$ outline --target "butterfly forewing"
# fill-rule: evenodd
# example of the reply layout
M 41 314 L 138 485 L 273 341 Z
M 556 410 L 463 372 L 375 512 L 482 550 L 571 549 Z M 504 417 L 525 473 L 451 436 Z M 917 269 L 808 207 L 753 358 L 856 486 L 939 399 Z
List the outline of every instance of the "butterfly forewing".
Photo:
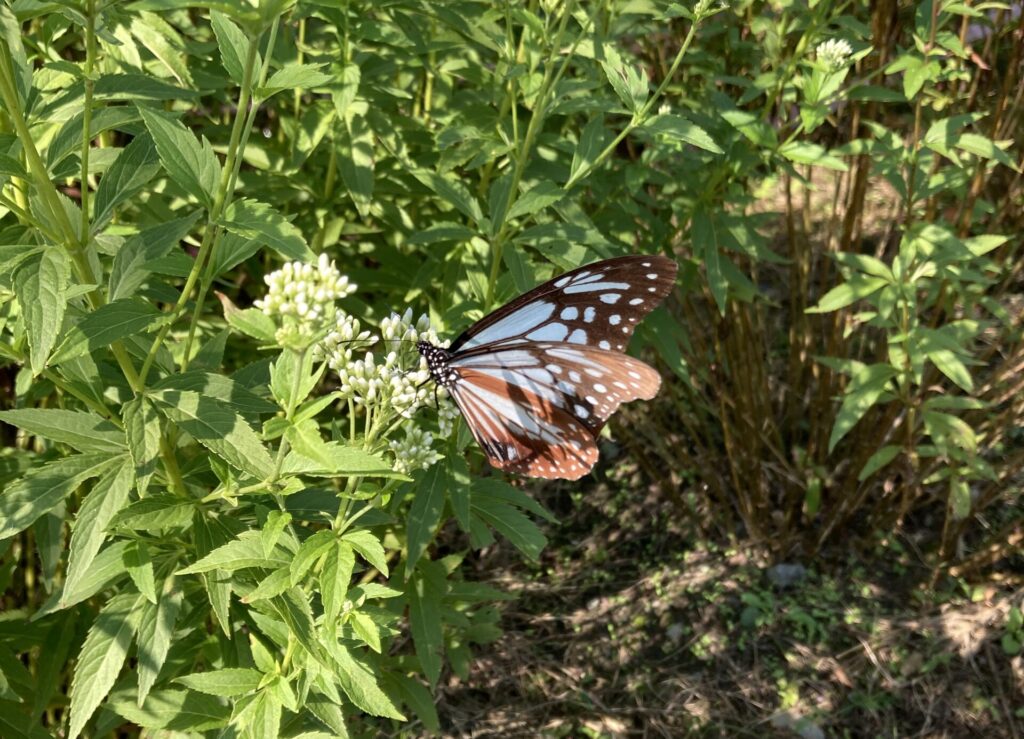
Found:
M 620 353 L 573 344 L 544 342 L 503 348 L 453 358 L 449 366 L 458 375 L 451 392 L 493 466 L 534 476 L 576 479 L 590 470 L 597 458 L 596 435 L 622 402 L 653 398 L 660 385 L 660 376 L 645 363 Z
M 623 351 L 640 320 L 663 300 L 674 284 L 677 268 L 675 261 L 659 256 L 642 255 L 610 259 L 570 271 L 539 286 L 485 317 L 456 339 L 449 350 L 457 353 L 544 341 L 587 345 L 609 350 Z
M 590 471 L 598 457 L 596 437 L 607 420 L 623 402 L 654 397 L 660 385 L 660 377 L 651 367 L 622 353 L 640 320 L 663 300 L 674 284 L 678 265 L 665 257 L 640 255 L 607 260 L 576 269 L 546 282 L 480 320 L 458 338 L 447 351 L 422 341 L 419 347 L 435 380 L 449 390 L 490 463 L 497 468 L 543 478 L 577 479 Z

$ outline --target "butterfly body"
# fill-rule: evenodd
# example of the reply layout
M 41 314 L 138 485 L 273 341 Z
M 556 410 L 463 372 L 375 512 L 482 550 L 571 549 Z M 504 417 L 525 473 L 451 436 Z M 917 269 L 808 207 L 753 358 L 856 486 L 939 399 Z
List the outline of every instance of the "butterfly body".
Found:
M 661 378 L 650 366 L 623 353 L 638 322 L 664 298 L 673 286 L 678 265 L 666 257 L 642 255 L 607 260 L 573 270 L 538 286 L 477 322 L 445 349 L 422 341 L 416 346 L 426 361 L 432 378 L 452 396 L 490 463 L 497 468 L 543 478 L 578 479 L 592 468 L 598 457 L 596 437 L 607 420 L 622 402 L 655 397 Z

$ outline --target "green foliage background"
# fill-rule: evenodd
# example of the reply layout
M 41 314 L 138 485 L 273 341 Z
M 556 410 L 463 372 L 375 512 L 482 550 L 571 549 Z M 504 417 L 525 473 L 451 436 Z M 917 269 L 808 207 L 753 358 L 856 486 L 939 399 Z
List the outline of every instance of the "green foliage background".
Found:
M 1024 462 L 1020 441 L 1019 205 L 1020 51 L 1005 3 L 744 2 L 724 7 L 657 2 L 268 2 L 263 4 L 6 0 L 0 8 L 0 339 L 6 386 L 1 484 L 0 734 L 98 736 L 121 726 L 272 737 L 369 734 L 386 718 L 439 729 L 430 691 L 447 667 L 471 681 L 471 647 L 496 638 L 500 592 L 462 579 L 461 559 L 500 536 L 534 559 L 546 541 L 535 519 L 550 516 L 518 486 L 491 475 L 463 429 L 446 442 L 447 459 L 411 479 L 391 469 L 386 425 L 335 423 L 360 412 L 317 400 L 333 383 L 306 348 L 290 345 L 250 306 L 280 263 L 327 253 L 360 288 L 341 305 L 368 326 L 413 304 L 449 336 L 538 281 L 593 260 L 630 252 L 672 254 L 682 265 L 678 293 L 647 321 L 633 350 L 656 357 L 667 380 L 661 397 L 616 430 L 634 464 L 662 489 L 668 506 L 712 534 L 743 532 L 779 554 L 814 553 L 838 536 L 890 531 L 920 519 L 935 575 L 972 576 L 1010 553 L 1021 524 L 1014 480 Z M 841 39 L 849 44 L 830 60 L 820 44 Z M 889 209 L 872 206 L 870 192 L 884 192 Z

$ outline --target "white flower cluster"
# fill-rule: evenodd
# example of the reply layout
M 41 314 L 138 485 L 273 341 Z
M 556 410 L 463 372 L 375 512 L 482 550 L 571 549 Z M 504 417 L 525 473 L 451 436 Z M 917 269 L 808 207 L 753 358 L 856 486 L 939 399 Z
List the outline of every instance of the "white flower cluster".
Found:
M 355 292 L 357 286 L 350 283 L 347 276 L 342 275 L 326 254 L 321 254 L 316 265 L 299 262 L 286 263 L 282 268 L 265 276 L 264 280 L 268 286 L 268 292 L 262 300 L 256 300 L 253 304 L 270 317 L 293 316 L 301 321 L 314 323 L 331 314 L 334 309 L 334 301 Z
M 433 436 L 430 432 L 415 427 L 411 427 L 406 430 L 406 437 L 401 440 L 390 440 L 389 447 L 395 456 L 394 470 L 400 473 L 406 474 L 419 469 L 426 469 L 441 459 L 443 455 L 439 454 L 432 448 L 434 440 Z
M 846 40 L 840 39 L 830 39 L 817 46 L 815 52 L 817 60 L 832 71 L 836 71 L 846 66 L 849 58 L 853 52 L 852 48 Z
M 329 366 L 338 372 L 352 362 L 355 352 L 366 348 L 376 343 L 377 339 L 367 330 L 360 331 L 361 326 L 359 320 L 343 312 L 339 312 L 336 317 L 335 325 L 319 344 L 314 347 L 314 357 L 318 360 L 326 360 Z

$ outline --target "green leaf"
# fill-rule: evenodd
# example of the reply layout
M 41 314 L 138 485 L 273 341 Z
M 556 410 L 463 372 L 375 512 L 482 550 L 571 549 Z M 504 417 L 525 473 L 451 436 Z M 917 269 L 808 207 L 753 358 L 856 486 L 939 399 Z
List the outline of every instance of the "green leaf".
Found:
M 442 199 L 454 207 L 464 215 L 479 225 L 483 220 L 483 214 L 478 201 L 463 184 L 459 181 L 428 170 L 417 169 L 410 172 L 413 176 Z
M 380 687 L 373 671 L 360 661 L 358 661 L 342 643 L 332 641 L 328 646 L 329 651 L 337 666 L 334 676 L 342 689 L 355 706 L 372 715 L 386 717 L 401 721 L 406 720 L 393 701 Z
M 222 220 L 222 225 L 231 232 L 248 239 L 253 239 L 265 244 L 287 259 L 309 262 L 315 261 L 316 256 L 309 248 L 301 231 L 270 205 L 252 200 L 245 199 L 235 201 L 228 207 Z
M 130 543 L 124 554 L 124 562 L 126 570 L 138 590 L 155 606 L 158 602 L 153 564 L 144 540 L 137 540 Z
M 189 674 L 175 678 L 174 681 L 199 692 L 222 697 L 230 697 L 239 696 L 254 691 L 258 688 L 263 677 L 262 673 L 254 669 L 246 668 L 225 668 L 209 671 Z
M 406 578 L 408 579 L 433 538 L 440 521 L 443 510 L 447 485 L 447 474 L 445 466 L 441 464 L 435 464 L 420 477 L 414 488 L 413 499 L 407 520 L 407 541 Z
M 446 580 L 444 568 L 438 563 L 423 561 L 420 567 L 415 572 L 407 590 L 409 602 L 409 618 L 416 654 L 424 674 L 434 687 L 437 683 L 441 672 L 444 641 L 441 612 L 442 599 L 446 588 Z
M 702 208 L 695 211 L 692 220 L 691 238 L 696 251 L 702 255 L 709 287 L 721 315 L 725 315 L 726 304 L 728 296 L 728 283 L 723 272 L 718 235 L 711 217 Z
M 289 63 L 274 73 L 267 82 L 265 86 L 258 89 L 258 94 L 265 99 L 283 90 L 302 89 L 308 89 L 322 87 L 334 81 L 334 77 L 321 71 L 323 64 Z
M 960 135 L 955 144 L 957 148 L 985 159 L 992 159 L 1016 171 L 1018 167 L 1005 151 L 999 147 L 990 139 L 981 135 L 967 132 Z
M 233 82 L 240 86 L 244 83 L 244 68 L 252 43 L 238 26 L 233 23 L 227 16 L 213 9 L 210 14 L 211 25 L 217 38 L 218 46 L 223 64 Z M 257 70 L 263 64 L 257 51 L 254 66 Z
M 962 389 L 966 392 L 973 392 L 974 388 L 972 375 L 966 365 L 955 352 L 947 349 L 935 349 L 927 352 L 927 356 L 940 371 Z
M 133 530 L 158 532 L 168 528 L 178 528 L 190 523 L 196 508 L 192 500 L 179 498 L 169 493 L 159 493 L 147 497 L 132 504 L 118 514 L 110 524 L 111 529 L 121 525 Z
M 268 478 L 273 472 L 273 460 L 257 435 L 241 416 L 224 402 L 192 391 L 166 389 L 152 391 L 151 397 L 159 410 L 180 428 L 234 467 L 260 479 Z
M 354 568 L 355 560 L 353 549 L 349 544 L 338 541 L 336 548 L 327 554 L 322 571 L 319 576 L 320 591 L 324 609 L 324 623 L 333 629 L 342 610 Z
M 107 704 L 112 710 L 125 719 L 145 729 L 152 731 L 194 732 L 209 731 L 227 726 L 231 716 L 231 708 L 214 697 L 183 690 L 162 690 L 151 693 L 141 708 L 137 705 L 133 691 L 129 689 L 112 694 Z
M 215 549 L 195 563 L 178 571 L 178 575 L 203 573 L 219 569 L 229 572 L 245 568 L 256 567 L 274 569 L 291 564 L 289 560 L 276 553 L 266 555 L 263 550 L 260 534 L 256 531 L 246 531 L 234 539 Z
M 225 319 L 231 327 L 241 333 L 266 344 L 275 343 L 276 327 L 273 319 L 257 308 L 239 309 L 224 295 L 218 292 L 217 296 L 223 306 Z
M 374 136 L 365 116 L 353 116 L 345 118 L 345 132 L 337 138 L 338 169 L 347 190 L 360 216 L 364 218 L 368 217 L 373 200 L 374 184 Z
M 118 454 L 125 450 L 124 435 L 114 424 L 91 412 L 63 410 L 54 408 L 41 409 L 37 408 L 0 411 L 0 420 L 22 429 L 30 434 L 54 441 L 67 444 L 82 452 L 104 452 L 108 454 Z
M 298 585 L 303 579 L 306 573 L 316 561 L 335 545 L 337 539 L 333 530 L 329 529 L 323 529 L 309 536 L 300 546 L 290 565 L 291 581 L 292 586 Z
M 886 279 L 877 277 L 853 276 L 848 281 L 831 289 L 822 297 L 817 305 L 807 309 L 806 313 L 822 313 L 831 312 L 850 305 L 859 300 L 870 296 L 889 283 Z
M 243 603 L 250 603 L 260 600 L 273 598 L 279 596 L 286 590 L 292 586 L 291 581 L 290 569 L 287 567 L 283 567 L 272 572 L 260 582 L 258 586 L 247 594 L 241 599 Z
M 519 197 L 508 212 L 506 218 L 508 220 L 532 215 L 563 199 L 568 193 L 553 182 L 547 181 L 542 181 Z
M 848 392 L 844 397 L 831 432 L 828 447 L 830 454 L 836 445 L 878 401 L 886 391 L 890 378 L 886 376 L 882 376 L 866 383 L 852 392 Z
M 381 637 L 380 629 L 374 620 L 368 615 L 360 611 L 352 611 L 349 617 L 349 624 L 357 636 L 361 639 L 374 651 L 380 654 L 382 650 Z
M 30 350 L 30 362 L 33 375 L 39 374 L 45 366 L 55 343 L 62 324 L 67 302 L 67 292 L 70 267 L 67 255 L 59 247 L 48 247 L 39 254 L 25 260 L 15 274 L 13 282 L 15 291 L 25 322 Z
M 964 421 L 960 418 L 951 414 L 933 411 L 924 411 L 921 416 L 928 434 L 938 445 L 954 446 L 974 454 L 977 450 L 977 436 L 973 429 Z
M 342 540 L 346 542 L 385 577 L 389 577 L 389 570 L 385 550 L 380 540 L 367 529 L 349 531 L 343 535 Z
M 950 477 L 949 486 L 949 493 L 950 507 L 954 520 L 960 521 L 965 519 L 970 515 L 972 504 L 970 488 L 968 482 L 958 475 L 954 475 Z
M 44 247 L 32 244 L 9 244 L 7 245 L 0 245 L 0 274 L 5 275 L 13 274 L 14 270 L 24 261 L 30 257 L 42 253 Z
M 73 359 L 101 348 L 121 339 L 151 331 L 168 317 L 146 301 L 136 298 L 127 298 L 103 305 L 72 327 L 51 357 L 51 363 L 57 364 Z
M 111 301 L 131 297 L 150 276 L 152 268 L 159 264 L 158 260 L 168 255 L 191 230 L 201 215 L 201 211 L 197 210 L 188 216 L 166 222 L 144 230 L 129 238 L 118 251 L 114 258 L 108 282 L 108 294 Z
M 117 458 L 112 459 L 106 454 L 81 454 L 56 460 L 34 468 L 21 479 L 8 485 L 0 497 L 0 541 L 25 529 L 41 516 L 55 507 L 84 481 L 102 474 L 111 466 L 120 463 Z
M 536 525 L 528 517 L 515 507 L 486 495 L 478 493 L 473 498 L 471 511 L 508 539 L 520 551 L 531 560 L 537 561 L 541 552 L 547 543 L 547 539 Z
M 70 699 L 70 717 L 68 734 L 71 739 L 76 739 L 95 710 L 113 686 L 125 662 L 128 650 L 135 632 L 143 599 L 139 594 L 127 593 L 113 597 L 101 611 L 86 637 L 75 666 Z
M 40 618 L 55 611 L 67 609 L 87 599 L 124 576 L 123 554 L 128 545 L 128 541 L 118 541 L 103 549 L 93 561 L 93 566 L 86 571 L 79 582 L 65 582 L 61 590 L 53 594 L 32 618 Z
M 594 165 L 605 144 L 606 133 L 603 116 L 597 116 L 589 121 L 583 130 L 573 156 L 570 171 L 570 180 L 574 178 L 578 172 L 585 170 L 589 171 Z
M 832 154 L 819 144 L 803 141 L 794 141 L 782 146 L 779 150 L 779 154 L 796 163 L 812 165 L 839 171 L 848 171 L 848 166 L 843 160 Z
M 876 451 L 867 461 L 858 476 L 858 481 L 863 481 L 867 479 L 878 470 L 883 468 L 891 462 L 902 451 L 902 447 L 898 445 L 885 445 Z
M 148 108 L 140 107 L 140 112 L 154 141 L 161 163 L 172 180 L 207 208 L 212 207 L 214 195 L 218 187 L 221 174 L 221 166 L 209 142 L 204 138 L 202 143 L 180 122 Z
M 138 705 L 151 707 L 147 697 L 164 664 L 170 649 L 176 621 L 183 602 L 183 591 L 177 587 L 173 576 L 166 579 L 156 607 L 146 610 L 140 624 L 138 639 Z
M 642 128 L 652 134 L 661 134 L 708 151 L 720 154 L 724 152 L 705 130 L 680 115 L 668 114 L 660 114 L 653 117 Z
M 161 429 L 159 418 L 150 401 L 143 396 L 138 396 L 123 406 L 122 414 L 128 448 L 135 467 L 136 486 L 140 497 L 144 497 L 150 480 L 156 469 L 160 450 Z
M 467 460 L 463 456 L 450 455 L 446 461 L 448 468 L 448 495 L 450 506 L 459 526 L 463 531 L 468 533 L 471 528 L 471 481 Z
M 131 200 L 156 176 L 160 169 L 159 157 L 152 139 L 148 134 L 142 134 L 135 137 L 120 153 L 115 161 L 104 174 L 101 179 L 93 200 L 93 221 L 91 227 L 93 233 L 98 233 L 108 224 L 118 206 Z
M 114 515 L 126 505 L 132 485 L 133 469 L 129 458 L 125 457 L 122 463 L 104 474 L 85 498 L 76 518 L 71 537 L 66 578 L 66 587 L 73 588 L 87 576 L 106 536 L 106 530 Z
M 325 464 L 312 460 L 297 452 L 290 453 L 284 463 L 281 474 L 303 474 L 323 477 L 346 476 L 374 476 L 408 480 L 408 477 L 393 470 L 390 464 L 377 455 L 366 451 L 357 446 L 348 446 L 340 442 L 325 442 L 321 450 L 326 456 Z
M 214 398 L 223 402 L 241 414 L 248 416 L 256 416 L 260 414 L 276 413 L 279 409 L 277 405 L 258 396 L 230 378 L 218 373 L 213 373 L 200 370 L 190 370 L 183 373 L 170 375 L 152 384 L 153 390 L 167 390 L 194 391 L 205 397 Z

